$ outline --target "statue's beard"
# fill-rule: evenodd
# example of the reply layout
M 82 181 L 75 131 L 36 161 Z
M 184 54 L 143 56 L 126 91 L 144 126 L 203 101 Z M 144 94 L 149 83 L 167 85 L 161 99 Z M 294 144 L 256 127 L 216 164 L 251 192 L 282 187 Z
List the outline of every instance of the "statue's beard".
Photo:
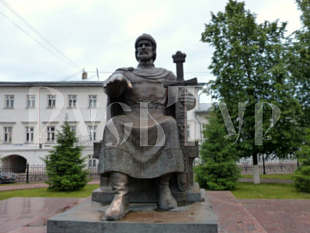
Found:
M 152 59 L 152 55 L 148 53 L 149 54 L 140 54 L 138 57 L 140 62 L 141 61 L 148 61 Z

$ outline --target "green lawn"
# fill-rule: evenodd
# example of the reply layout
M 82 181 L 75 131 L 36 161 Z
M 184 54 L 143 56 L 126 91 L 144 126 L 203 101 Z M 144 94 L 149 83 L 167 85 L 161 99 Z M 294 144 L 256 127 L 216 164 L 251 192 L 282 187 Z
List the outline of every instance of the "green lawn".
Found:
M 290 173 L 288 174 L 269 174 L 263 175 L 265 174 L 260 174 L 260 178 L 263 179 L 290 179 L 292 180 L 294 176 L 294 173 Z M 253 174 L 245 174 L 247 175 L 242 175 L 241 178 L 253 178 Z
M 2 200 L 14 197 L 42 197 L 63 198 L 82 198 L 86 197 L 91 196 L 93 190 L 94 190 L 100 186 L 97 184 L 95 185 L 86 185 L 82 190 L 78 191 L 67 192 L 63 192 L 47 191 L 47 188 L 27 189 L 22 190 L 4 191 L 0 191 L 0 200 Z
M 310 193 L 306 193 L 300 192 L 295 188 L 294 184 L 263 184 L 255 185 L 251 183 L 238 183 L 237 189 L 232 191 L 233 195 L 238 199 L 310 199 Z
M 310 199 L 310 193 L 305 193 L 297 191 L 293 184 L 263 184 L 255 185 L 251 183 L 238 183 L 237 189 L 232 191 L 233 195 L 238 199 Z M 88 185 L 83 189 L 79 191 L 67 192 L 61 192 L 47 191 L 47 188 L 27 189 L 22 190 L 6 191 L 0 191 L 0 200 L 2 200 L 14 197 L 41 197 L 64 198 L 82 198 L 87 197 L 91 195 L 92 191 L 99 187 L 98 183 L 97 185 Z

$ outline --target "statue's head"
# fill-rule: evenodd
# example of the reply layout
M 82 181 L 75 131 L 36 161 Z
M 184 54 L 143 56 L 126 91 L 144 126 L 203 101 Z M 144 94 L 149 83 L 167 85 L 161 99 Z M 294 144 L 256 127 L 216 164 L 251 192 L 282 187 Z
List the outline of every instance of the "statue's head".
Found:
M 141 42 L 148 42 L 152 47 L 152 57 L 154 62 L 156 58 L 156 47 L 157 45 L 155 40 L 151 35 L 147 34 L 144 33 L 136 39 L 135 46 L 135 55 L 138 62 L 140 59 L 140 55 L 138 53 L 138 47 L 142 45 L 140 44 L 148 45 L 146 44 Z

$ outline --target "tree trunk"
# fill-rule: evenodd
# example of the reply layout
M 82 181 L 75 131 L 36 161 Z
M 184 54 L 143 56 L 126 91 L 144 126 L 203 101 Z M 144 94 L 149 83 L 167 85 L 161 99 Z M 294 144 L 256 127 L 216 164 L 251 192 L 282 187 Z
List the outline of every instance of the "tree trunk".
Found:
M 259 170 L 258 163 L 257 153 L 253 154 L 253 180 L 254 184 L 260 184 Z
M 263 174 L 266 175 L 265 163 L 265 159 L 264 154 L 262 154 L 263 168 Z

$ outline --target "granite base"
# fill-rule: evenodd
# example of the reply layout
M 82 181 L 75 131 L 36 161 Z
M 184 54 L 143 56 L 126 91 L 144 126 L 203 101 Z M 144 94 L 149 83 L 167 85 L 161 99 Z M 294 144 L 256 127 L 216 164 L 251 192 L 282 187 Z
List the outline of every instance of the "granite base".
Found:
M 218 225 L 212 208 L 207 198 L 204 190 L 200 190 L 204 201 L 180 206 L 172 211 L 164 211 L 157 209 L 157 205 L 153 203 L 130 203 L 130 211 L 121 221 L 102 221 L 104 214 L 104 210 L 108 207 L 108 203 L 103 203 L 95 202 L 90 200 L 80 204 L 68 210 L 49 219 L 47 223 L 47 233 L 99 233 L 97 232 L 114 233 L 153 233 L 157 232 L 173 233 L 177 232 L 182 233 L 196 233 L 207 232 L 214 233 L 218 232 Z

